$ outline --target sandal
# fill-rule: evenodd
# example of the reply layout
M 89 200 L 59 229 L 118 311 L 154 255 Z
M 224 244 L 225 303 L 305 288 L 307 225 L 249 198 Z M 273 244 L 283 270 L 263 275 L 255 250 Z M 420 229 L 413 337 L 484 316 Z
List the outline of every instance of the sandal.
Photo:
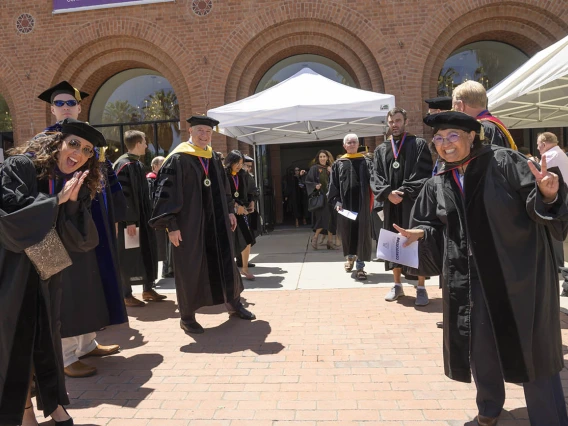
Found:
M 315 251 L 316 250 L 318 249 L 317 243 L 317 239 L 312 238 L 311 243 L 311 245 Z
M 362 269 L 360 269 L 356 271 L 356 279 L 360 281 L 362 281 L 367 280 L 367 276 L 366 272 Z
M 336 250 L 339 248 L 328 241 L 327 244 L 327 249 L 330 250 Z
M 347 260 L 344 265 L 344 268 L 346 272 L 351 272 L 354 266 L 355 261 L 354 257 L 353 259 L 347 259 Z

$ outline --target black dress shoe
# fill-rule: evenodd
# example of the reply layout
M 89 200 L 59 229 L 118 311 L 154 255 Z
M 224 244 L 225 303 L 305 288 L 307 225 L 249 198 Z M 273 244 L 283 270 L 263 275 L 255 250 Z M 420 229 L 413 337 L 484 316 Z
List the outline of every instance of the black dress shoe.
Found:
M 74 426 L 74 424 L 73 419 L 69 416 L 70 418 L 67 420 L 63 421 L 59 421 L 59 422 L 53 419 L 52 419 L 54 423 L 55 426 Z M 67 415 L 69 415 L 66 409 L 62 406 L 63 409 Z
M 193 322 L 185 322 L 182 320 L 180 320 L 180 325 L 181 329 L 185 331 L 186 333 L 197 334 L 202 334 L 204 333 L 204 329 L 198 322 L 194 320 Z
M 242 260 L 236 262 L 238 267 L 242 268 L 243 264 L 242 265 Z M 249 262 L 248 265 L 248 267 L 255 267 L 256 265 L 252 263 Z
M 251 312 L 246 309 L 242 305 L 235 311 L 233 311 L 229 312 L 230 316 L 235 316 L 245 320 L 252 320 L 256 319 L 256 316 Z
M 443 323 L 441 320 L 440 322 L 436 322 L 436 324 L 437 328 L 438 328 L 442 329 L 443 327 Z

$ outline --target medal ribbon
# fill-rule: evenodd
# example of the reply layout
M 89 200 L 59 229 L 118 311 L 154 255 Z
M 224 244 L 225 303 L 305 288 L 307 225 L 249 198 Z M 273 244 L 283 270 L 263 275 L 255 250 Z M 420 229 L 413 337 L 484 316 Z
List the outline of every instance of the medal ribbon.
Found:
M 204 171 L 206 179 L 208 179 L 208 173 L 210 162 L 209 164 L 209 159 L 203 159 L 202 157 L 198 157 Z
M 403 144 L 404 144 L 407 133 L 405 132 L 403 135 L 400 145 L 399 149 L 397 149 L 394 141 L 394 137 L 392 135 L 391 138 L 391 144 L 395 161 L 397 161 L 400 151 L 402 148 Z
M 235 187 L 235 191 L 238 192 L 239 184 L 239 179 L 238 175 L 234 175 L 230 176 L 232 177 Z

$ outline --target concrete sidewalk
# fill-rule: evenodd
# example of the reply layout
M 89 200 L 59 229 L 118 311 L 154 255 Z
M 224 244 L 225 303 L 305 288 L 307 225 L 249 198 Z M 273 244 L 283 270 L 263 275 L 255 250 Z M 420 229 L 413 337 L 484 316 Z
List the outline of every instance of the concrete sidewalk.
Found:
M 229 318 L 221 305 L 201 310 L 196 317 L 207 331 L 191 338 L 181 331 L 173 287 L 166 279 L 160 283 L 161 291 L 168 293 L 168 300 L 140 308 L 129 308 L 130 324 L 111 328 L 99 333 L 98 339 L 103 344 L 120 343 L 123 351 L 110 357 L 84 360 L 98 368 L 98 375 L 90 378 L 66 380 L 72 403 L 69 411 L 77 425 L 140 426 L 416 426 L 462 426 L 477 414 L 474 386 L 450 380 L 444 376 L 442 364 L 442 332 L 434 324 L 441 319 L 442 305 L 436 279 L 428 282 L 431 304 L 421 309 L 414 306 L 414 289 L 405 285 L 407 297 L 393 303 L 383 301 L 392 281 L 380 262 L 368 264 L 369 283 L 359 283 L 343 271 L 343 259 L 339 251 L 307 249 L 310 232 L 292 229 L 261 237 L 254 248 L 257 280 L 246 284 L 245 303 L 259 318 L 252 322 Z M 499 425 L 529 426 L 522 387 L 509 384 L 507 388 L 506 410 Z M 568 317 L 562 313 L 563 339 L 568 343 Z M 568 373 L 562 372 L 564 386 L 568 387 Z

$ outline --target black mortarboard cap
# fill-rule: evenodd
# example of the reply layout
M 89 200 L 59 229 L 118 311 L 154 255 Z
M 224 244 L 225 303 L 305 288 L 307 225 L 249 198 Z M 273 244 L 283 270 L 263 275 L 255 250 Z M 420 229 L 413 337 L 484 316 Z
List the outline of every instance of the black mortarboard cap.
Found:
M 70 94 L 79 102 L 83 99 L 89 96 L 89 94 L 85 92 L 80 91 L 72 86 L 68 81 L 63 81 L 46 90 L 39 95 L 38 98 L 48 103 L 52 103 L 54 97 L 60 94 Z
M 249 156 L 245 154 L 244 155 L 244 161 L 245 163 L 250 162 L 254 162 L 254 159 Z
M 447 96 L 442 96 L 444 97 L 437 97 L 429 99 L 424 100 L 428 105 L 430 109 L 439 109 L 444 111 L 448 111 L 452 109 L 452 98 Z
M 203 115 L 193 115 L 187 119 L 187 121 L 190 125 L 191 126 L 201 125 L 205 125 L 210 127 L 213 128 L 219 124 L 219 121 L 216 120 L 210 117 Z
M 104 147 L 108 145 L 105 138 L 101 132 L 88 124 L 84 122 L 70 118 L 67 118 L 61 122 L 61 133 L 75 135 L 87 140 L 88 141 L 93 144 L 94 147 Z
M 427 125 L 434 128 L 435 130 L 454 129 L 459 129 L 467 132 L 474 131 L 479 134 L 481 127 L 481 123 L 474 118 L 464 113 L 455 111 L 447 111 L 435 114 L 431 114 L 424 117 L 423 122 Z

